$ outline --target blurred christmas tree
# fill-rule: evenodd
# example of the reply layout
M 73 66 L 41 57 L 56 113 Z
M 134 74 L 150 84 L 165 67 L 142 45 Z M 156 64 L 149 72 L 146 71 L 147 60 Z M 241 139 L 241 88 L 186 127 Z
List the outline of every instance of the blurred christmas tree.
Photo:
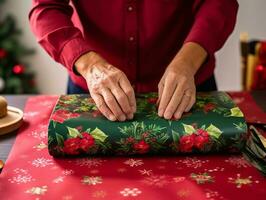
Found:
M 21 62 L 21 58 L 24 58 L 25 56 L 33 53 L 33 51 L 26 48 L 19 42 L 18 37 L 21 33 L 16 27 L 15 19 L 10 15 L 3 18 L 5 19 L 0 19 L 0 93 L 11 94 L 28 94 L 37 93 L 37 91 L 34 79 L 34 74 L 29 68 L 27 64 Z M 0 9 L 1 11 L 1 6 L 5 0 L 0 0 Z

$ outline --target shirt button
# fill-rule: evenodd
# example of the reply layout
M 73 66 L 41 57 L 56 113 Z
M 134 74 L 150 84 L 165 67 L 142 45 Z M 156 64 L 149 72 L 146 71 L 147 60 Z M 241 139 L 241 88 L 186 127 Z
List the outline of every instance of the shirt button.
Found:
M 132 6 L 128 6 L 128 10 L 130 13 L 133 9 L 133 7 Z
M 133 42 L 135 38 L 132 36 L 130 38 L 129 36 L 129 41 Z

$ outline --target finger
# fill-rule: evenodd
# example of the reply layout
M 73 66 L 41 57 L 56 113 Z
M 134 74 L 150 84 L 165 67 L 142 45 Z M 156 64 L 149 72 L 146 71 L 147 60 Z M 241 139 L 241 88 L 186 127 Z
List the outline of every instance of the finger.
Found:
M 105 103 L 103 97 L 101 95 L 95 94 L 91 94 L 91 96 L 95 102 L 97 107 L 104 116 L 108 119 L 112 121 L 116 121 L 117 120 L 115 116 L 112 113 Z
M 114 85 L 110 87 L 110 89 L 115 97 L 116 99 L 116 100 L 120 106 L 120 107 L 125 114 L 126 114 L 127 118 L 128 119 L 132 119 L 133 117 L 133 113 L 129 103 L 129 99 L 124 92 L 120 87 L 118 84 L 116 85 Z
M 165 82 L 165 86 L 164 86 L 160 102 L 158 111 L 158 115 L 161 117 L 163 117 L 167 106 L 169 103 L 169 102 L 171 99 L 176 88 L 176 82 L 172 79 L 167 79 L 166 77 Z
M 159 83 L 158 88 L 158 99 L 156 103 L 158 105 L 159 105 L 161 98 L 163 90 L 164 87 L 162 83 Z
M 188 105 L 190 101 L 191 97 L 190 95 L 184 94 L 182 98 L 181 102 L 178 107 L 174 114 L 174 118 L 176 119 L 180 119 L 185 110 Z
M 196 90 L 194 89 L 191 95 L 190 101 L 187 106 L 185 110 L 185 112 L 190 112 L 188 111 L 192 108 L 196 101 Z
M 172 96 L 172 97 L 165 111 L 164 116 L 165 119 L 171 119 L 174 113 L 178 107 L 182 99 L 182 97 L 184 93 L 183 86 L 180 84 L 178 84 L 178 85 Z
M 101 91 L 101 95 L 103 96 L 105 102 L 108 107 L 112 112 L 116 118 L 120 121 L 125 121 L 126 117 L 122 111 L 115 98 L 109 89 L 105 88 L 104 87 Z
M 119 84 L 122 89 L 126 95 L 129 101 L 129 104 L 131 108 L 133 113 L 137 112 L 136 111 L 136 100 L 134 91 L 130 83 L 126 77 L 122 77 L 119 81 Z

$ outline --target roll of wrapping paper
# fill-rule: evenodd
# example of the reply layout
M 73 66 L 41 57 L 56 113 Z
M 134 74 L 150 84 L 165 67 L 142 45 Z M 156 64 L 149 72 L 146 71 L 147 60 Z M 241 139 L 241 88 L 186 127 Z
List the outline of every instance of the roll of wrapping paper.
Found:
M 210 93 L 201 93 L 197 94 L 197 101 L 191 112 L 185 113 L 180 120 L 168 120 L 158 117 L 156 104 L 157 98 L 157 94 L 153 93 L 137 95 L 137 111 L 133 120 L 124 122 L 113 122 L 109 121 L 100 113 L 92 99 L 85 95 L 64 95 L 60 97 L 51 116 L 48 131 L 48 144 L 49 152 L 52 156 L 81 155 L 121 155 L 154 154 L 152 155 L 165 154 L 204 153 L 215 152 L 237 152 L 242 148 L 245 143 L 246 137 L 246 125 L 243 114 L 226 93 L 222 92 L 214 92 Z
M 249 136 L 246 144 L 244 149 L 243 150 L 243 154 L 248 161 L 255 167 L 260 171 L 261 171 L 264 176 L 266 176 L 266 125 L 258 125 L 254 126 L 252 124 L 249 128 L 250 135 Z

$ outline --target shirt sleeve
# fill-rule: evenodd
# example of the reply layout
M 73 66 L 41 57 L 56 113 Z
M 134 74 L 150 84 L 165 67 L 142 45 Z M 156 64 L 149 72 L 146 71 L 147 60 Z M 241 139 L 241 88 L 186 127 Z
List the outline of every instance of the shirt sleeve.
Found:
M 238 7 L 238 2 L 235 0 L 203 0 L 197 11 L 195 18 L 194 23 L 185 41 L 185 42 L 194 42 L 199 44 L 206 50 L 209 55 L 213 54 L 221 48 L 233 30 L 235 25 Z
M 71 71 L 73 71 L 73 67 L 76 60 L 83 54 L 93 49 L 90 46 L 84 39 L 81 31 L 76 27 L 72 23 L 71 19 L 73 12 L 73 8 L 69 4 L 69 0 L 33 0 L 33 6 L 29 14 L 29 18 L 31 27 L 34 33 L 37 38 L 37 40 L 53 59 L 67 67 Z

